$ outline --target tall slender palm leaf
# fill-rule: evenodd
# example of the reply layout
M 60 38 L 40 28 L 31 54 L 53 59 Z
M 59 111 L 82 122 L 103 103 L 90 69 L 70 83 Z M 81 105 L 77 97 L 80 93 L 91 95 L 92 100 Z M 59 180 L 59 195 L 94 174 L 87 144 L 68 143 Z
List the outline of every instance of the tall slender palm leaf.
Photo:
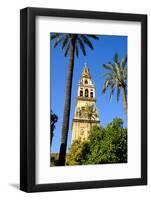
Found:
M 54 47 L 57 47 L 60 43 L 62 48 L 62 49 L 64 52 L 64 56 L 66 56 L 69 54 L 68 72 L 67 76 L 66 87 L 66 94 L 65 101 L 63 118 L 62 129 L 62 133 L 60 150 L 59 157 L 59 161 L 58 165 L 63 166 L 65 165 L 66 152 L 67 146 L 67 142 L 69 125 L 70 111 L 71 98 L 72 84 L 73 75 L 74 63 L 74 55 L 76 54 L 77 58 L 79 55 L 79 50 L 80 48 L 84 56 L 86 55 L 86 47 L 84 46 L 87 46 L 92 49 L 93 49 L 93 46 L 89 38 L 97 40 L 99 39 L 97 36 L 93 35 L 72 34 L 54 33 L 52 33 L 51 36 L 51 40 L 55 41 L 54 42 Z
M 116 53 L 114 56 L 114 63 L 109 62 L 108 64 L 103 64 L 103 66 L 108 72 L 104 74 L 103 73 L 103 77 L 106 77 L 103 87 L 102 91 L 104 94 L 109 87 L 110 91 L 110 95 L 109 99 L 112 100 L 112 97 L 116 89 L 117 91 L 117 102 L 119 99 L 121 91 L 122 93 L 122 98 L 124 110 L 127 118 L 127 55 L 120 61 L 118 54 Z

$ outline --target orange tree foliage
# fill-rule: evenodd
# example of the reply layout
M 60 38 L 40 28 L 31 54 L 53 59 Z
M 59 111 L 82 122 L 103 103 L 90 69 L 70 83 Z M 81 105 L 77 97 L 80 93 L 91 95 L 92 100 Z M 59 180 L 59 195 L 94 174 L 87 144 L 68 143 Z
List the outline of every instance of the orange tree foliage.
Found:
M 127 129 L 123 127 L 123 123 L 122 119 L 118 118 L 115 118 L 112 122 L 108 124 L 106 128 L 95 126 L 92 129 L 90 133 L 87 141 L 81 141 L 80 139 L 75 141 L 72 143 L 68 157 L 66 160 L 66 165 L 79 165 L 88 164 L 119 163 L 123 163 L 127 162 Z

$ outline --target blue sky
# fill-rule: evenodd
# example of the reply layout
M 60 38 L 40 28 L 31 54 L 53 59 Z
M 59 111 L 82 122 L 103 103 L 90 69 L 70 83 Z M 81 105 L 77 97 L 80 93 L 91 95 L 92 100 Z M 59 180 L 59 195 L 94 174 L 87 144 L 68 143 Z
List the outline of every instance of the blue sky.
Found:
M 85 61 L 89 68 L 91 76 L 96 88 L 96 105 L 99 111 L 100 120 L 102 126 L 106 126 L 110 122 L 116 117 L 121 117 L 124 121 L 124 126 L 126 126 L 126 118 L 123 109 L 122 101 L 121 96 L 117 103 L 116 96 L 116 92 L 111 102 L 109 100 L 109 92 L 108 90 L 104 96 L 102 93 L 102 88 L 105 78 L 101 78 L 101 75 L 107 71 L 101 66 L 108 62 L 113 60 L 114 53 L 118 53 L 120 59 L 124 57 L 127 52 L 127 36 L 110 36 L 100 35 L 99 40 L 95 40 L 91 39 L 94 47 L 93 51 L 87 47 L 86 48 L 87 55 L 85 56 L 82 55 L 81 50 L 78 58 L 75 57 L 73 80 L 72 97 L 71 103 L 70 122 L 68 140 L 68 148 L 70 147 L 71 141 L 72 132 L 71 127 L 74 114 L 77 93 L 78 85 L 78 80 L 79 82 L 84 66 Z M 50 106 L 53 112 L 57 114 L 59 118 L 56 124 L 56 128 L 54 132 L 54 135 L 52 143 L 52 147 L 51 152 L 57 152 L 59 151 L 61 136 L 61 131 L 62 125 L 65 96 L 66 79 L 67 75 L 68 63 L 69 57 L 64 57 L 62 49 L 60 44 L 57 48 L 53 48 L 53 43 L 51 43 L 50 53 L 51 59 L 50 65 L 51 71 L 50 85 L 51 101 Z

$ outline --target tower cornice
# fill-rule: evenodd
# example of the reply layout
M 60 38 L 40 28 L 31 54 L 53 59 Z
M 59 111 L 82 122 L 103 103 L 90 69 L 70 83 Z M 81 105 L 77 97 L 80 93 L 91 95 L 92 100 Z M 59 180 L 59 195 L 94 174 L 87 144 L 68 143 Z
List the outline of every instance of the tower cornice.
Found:
M 97 123 L 101 123 L 100 122 L 99 120 L 95 120 L 81 119 L 76 119 L 74 118 L 72 122 L 76 122 L 89 123 L 93 123 L 91 124 L 95 123 L 93 124 Z
M 79 86 L 82 87 L 88 88 L 87 87 L 91 88 L 95 88 L 94 84 L 92 85 L 86 85 L 79 83 Z
M 72 121 L 72 130 L 73 128 L 73 123 L 76 122 L 80 123 L 91 124 L 89 123 L 94 124 L 100 124 L 100 120 L 93 120 L 79 119 L 75 119 L 75 117 Z
M 79 96 L 78 95 L 77 100 L 88 101 L 92 102 L 96 102 L 96 98 L 90 98 L 86 97 L 88 98 Z

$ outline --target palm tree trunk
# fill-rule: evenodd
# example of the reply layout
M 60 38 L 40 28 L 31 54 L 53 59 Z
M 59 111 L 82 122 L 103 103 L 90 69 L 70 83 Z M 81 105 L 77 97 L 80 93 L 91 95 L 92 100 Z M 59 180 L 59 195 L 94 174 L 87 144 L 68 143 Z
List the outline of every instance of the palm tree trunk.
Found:
M 64 166 L 65 164 L 66 156 L 67 142 L 69 126 L 70 110 L 71 99 L 72 85 L 73 74 L 74 64 L 74 59 L 75 45 L 75 41 L 76 41 L 75 37 L 73 37 L 71 43 L 70 50 L 70 54 L 68 67 L 68 71 L 66 85 L 66 95 L 64 109 L 63 119 L 62 128 L 62 132 L 61 143 L 59 157 L 58 165 L 60 166 Z
M 127 117 L 127 100 L 125 88 L 122 88 L 122 99 L 124 111 L 126 115 L 126 119 Z
M 53 135 L 51 131 L 50 136 L 50 147 L 52 145 L 52 141 Z

